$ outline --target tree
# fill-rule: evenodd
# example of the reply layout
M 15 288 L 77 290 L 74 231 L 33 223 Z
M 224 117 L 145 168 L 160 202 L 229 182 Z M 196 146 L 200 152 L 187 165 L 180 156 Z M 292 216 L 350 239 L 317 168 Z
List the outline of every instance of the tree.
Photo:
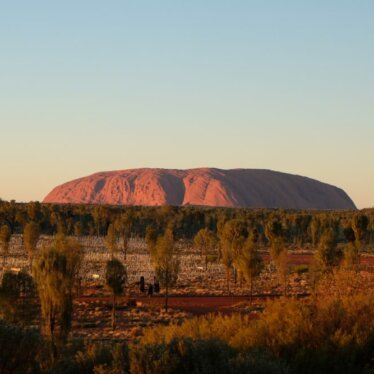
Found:
M 114 331 L 116 324 L 115 312 L 116 308 L 116 297 L 121 295 L 123 293 L 124 287 L 127 281 L 127 274 L 126 269 L 122 263 L 117 258 L 113 258 L 107 262 L 106 269 L 106 273 L 105 275 L 106 279 L 106 283 L 108 287 L 112 293 L 112 328 Z
M 217 241 L 215 235 L 210 231 L 206 228 L 199 230 L 194 239 L 194 246 L 200 251 L 201 255 L 205 255 L 205 268 L 207 271 L 208 261 L 208 256 L 209 254 L 216 246 Z
M 283 283 L 284 287 L 284 294 L 286 295 L 287 291 L 288 277 L 289 268 L 288 261 L 288 255 L 284 245 L 285 231 L 281 222 L 276 218 L 274 218 L 267 222 L 265 229 L 265 234 L 267 238 L 270 242 L 270 255 L 276 267 L 276 270 L 279 282 Z
M 247 231 L 245 223 L 241 220 L 237 219 L 233 219 L 226 222 L 223 227 L 221 234 L 220 232 L 221 256 L 221 261 L 226 269 L 226 276 L 227 288 L 230 293 L 230 270 L 234 262 L 234 259 L 238 256 L 243 245 L 246 239 Z
M 131 211 L 126 211 L 126 212 L 122 214 L 122 216 L 115 221 L 115 227 L 117 231 L 118 232 L 119 232 L 122 238 L 122 248 L 124 256 L 125 261 L 126 260 L 129 241 L 132 228 L 132 221 L 133 217 L 132 216 Z
M 79 238 L 82 237 L 83 233 L 83 225 L 81 221 L 79 221 L 74 224 L 74 235 Z
M 30 222 L 25 225 L 23 233 L 23 240 L 26 250 L 28 254 L 30 264 L 30 268 L 32 265 L 32 261 L 34 253 L 36 249 L 40 234 L 38 225 L 34 222 Z
M 6 258 L 9 252 L 9 245 L 11 237 L 11 231 L 8 225 L 3 225 L 0 229 L 0 242 L 1 250 L 3 257 L 3 268 L 5 269 L 6 262 Z
M 352 220 L 352 229 L 355 233 L 356 243 L 358 247 L 361 247 L 366 235 L 369 222 L 369 220 L 367 216 L 362 214 L 355 214 Z
M 287 251 L 283 250 L 279 255 L 276 260 L 276 269 L 278 280 L 280 284 L 283 284 L 283 293 L 285 297 L 287 294 L 288 279 L 289 273 L 289 259 Z
M 258 250 L 257 245 L 257 237 L 253 232 L 245 243 L 236 261 L 238 267 L 244 276 L 245 280 L 250 284 L 250 301 L 252 304 L 253 294 L 253 282 L 256 277 L 260 274 L 264 267 L 263 260 Z
M 344 259 L 343 264 L 346 268 L 351 269 L 352 269 L 356 268 L 359 263 L 360 259 L 359 247 L 357 244 L 356 236 L 355 231 L 351 228 L 353 227 L 346 227 L 343 231 L 347 244 L 345 247 L 344 252 Z
M 33 263 L 33 274 L 37 285 L 41 306 L 43 327 L 42 332 L 51 339 L 53 354 L 55 359 L 57 355 L 57 350 L 56 341 L 60 343 L 65 343 L 71 327 L 72 314 L 73 308 L 73 289 L 77 272 L 82 258 L 79 244 L 66 240 L 61 233 L 53 245 L 42 249 L 38 256 Z
M 147 226 L 146 228 L 145 235 L 145 239 L 148 250 L 152 258 L 156 247 L 156 245 L 158 236 L 156 230 L 152 227 L 154 226 Z
M 111 259 L 115 258 L 114 257 L 114 254 L 117 250 L 118 246 L 117 245 L 117 233 L 113 224 L 110 224 L 108 228 L 106 237 L 105 238 L 106 245 L 111 255 Z
M 360 261 L 360 256 L 367 232 L 368 231 L 369 219 L 366 215 L 358 213 L 353 216 L 352 223 L 352 229 L 354 233 L 355 237 L 355 243 L 350 243 L 347 248 L 346 255 L 347 261 L 351 257 L 356 262 L 356 266 Z
M 344 259 L 343 264 L 346 268 L 351 269 L 355 269 L 359 265 L 360 257 L 359 250 L 355 242 L 348 242 L 344 250 Z
M 39 373 L 41 372 L 37 358 L 41 351 L 42 342 L 38 333 L 30 329 L 25 329 L 2 320 L 0 320 L 0 367 L 1 373 L 24 374 Z
M 342 259 L 343 255 L 342 251 L 337 247 L 336 233 L 332 228 L 328 228 L 322 233 L 316 254 L 316 258 L 321 267 L 322 270 L 325 271 L 329 270 L 333 267 L 338 265 Z
M 78 241 L 69 239 L 61 232 L 57 232 L 55 239 L 55 245 L 57 249 L 63 253 L 66 257 L 70 274 L 73 280 L 72 286 L 76 289 L 79 284 L 80 287 L 80 283 L 79 272 L 83 261 L 84 253 L 82 247 Z
M 41 213 L 41 206 L 40 202 L 36 201 L 32 201 L 26 204 L 26 206 L 27 214 L 30 221 L 37 222 L 41 219 L 42 214 Z
M 278 257 L 284 249 L 284 232 L 283 227 L 281 222 L 276 219 L 272 219 L 266 223 L 265 230 L 265 234 L 270 243 L 270 254 L 274 262 L 276 262 Z
M 176 282 L 178 277 L 179 269 L 180 264 L 178 260 L 175 256 L 175 250 L 173 233 L 168 229 L 163 236 L 159 236 L 157 240 L 153 257 L 153 261 L 155 265 L 156 276 L 160 283 L 161 287 L 165 288 L 165 309 L 167 312 L 168 306 L 168 296 L 169 288 L 173 286 Z
M 102 232 L 107 229 L 108 225 L 108 215 L 109 211 L 106 206 L 100 205 L 95 205 L 91 213 L 96 227 L 96 232 L 97 236 L 101 236 Z
M 12 323 L 23 326 L 30 323 L 30 321 L 36 314 L 36 310 L 29 302 L 30 298 L 36 296 L 36 288 L 33 279 L 30 274 L 24 271 L 15 272 L 11 271 L 6 271 L 3 275 L 0 290 L 0 314 L 2 318 Z

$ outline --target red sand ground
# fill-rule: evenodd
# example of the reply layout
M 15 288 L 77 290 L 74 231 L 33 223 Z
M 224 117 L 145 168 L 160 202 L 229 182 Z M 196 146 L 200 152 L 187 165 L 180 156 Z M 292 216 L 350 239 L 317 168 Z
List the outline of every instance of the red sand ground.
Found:
M 218 313 L 229 314 L 236 310 L 235 305 L 239 304 L 240 302 L 249 301 L 249 296 L 227 296 L 170 296 L 168 302 L 169 307 L 173 309 L 177 309 L 197 315 L 220 312 Z M 164 296 L 158 296 L 148 297 L 146 296 L 140 296 L 135 299 L 139 305 L 148 306 L 152 306 L 162 308 L 164 305 Z M 311 263 L 313 259 L 313 254 L 290 254 L 290 266 L 307 265 Z M 253 303 L 262 302 L 279 297 L 279 295 L 273 295 L 266 294 L 262 295 L 255 295 L 253 299 Z M 107 301 L 110 305 L 111 299 L 107 297 L 81 297 L 78 301 L 92 302 L 100 300 L 103 301 Z M 367 266 L 374 267 L 374 256 L 365 255 L 361 257 L 361 263 Z M 125 299 L 118 299 L 118 305 L 122 305 Z M 301 294 L 297 297 L 304 297 L 308 294 Z
M 247 296 L 171 296 L 168 302 L 169 307 L 189 312 L 197 315 L 215 312 L 219 312 L 225 314 L 231 313 L 234 306 L 241 302 L 250 300 Z M 313 254 L 290 254 L 290 265 L 294 266 L 301 265 L 307 265 L 311 263 L 313 259 Z M 162 307 L 164 304 L 164 297 L 154 297 L 150 298 L 146 297 L 141 297 L 136 300 L 144 305 L 149 305 Z M 279 295 L 256 295 L 253 299 L 254 302 L 272 299 L 279 297 Z M 374 266 L 374 256 L 361 256 L 361 263 L 364 265 Z M 307 296 L 303 294 L 297 296 L 302 297 Z

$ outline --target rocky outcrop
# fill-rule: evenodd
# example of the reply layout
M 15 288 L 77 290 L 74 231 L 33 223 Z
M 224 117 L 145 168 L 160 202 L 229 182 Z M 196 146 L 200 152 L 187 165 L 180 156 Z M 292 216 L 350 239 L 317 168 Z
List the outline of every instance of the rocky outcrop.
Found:
M 185 205 L 204 206 L 270 208 L 301 209 L 355 209 L 354 203 L 342 189 L 306 177 L 267 170 L 255 169 L 238 169 L 226 170 L 211 168 L 204 168 L 184 170 L 170 169 L 150 169 L 145 168 L 119 171 L 103 172 L 98 173 L 62 184 L 54 189 L 45 197 L 44 202 L 49 203 L 77 203 L 154 206 L 159 205 L 170 205 L 181 206 Z

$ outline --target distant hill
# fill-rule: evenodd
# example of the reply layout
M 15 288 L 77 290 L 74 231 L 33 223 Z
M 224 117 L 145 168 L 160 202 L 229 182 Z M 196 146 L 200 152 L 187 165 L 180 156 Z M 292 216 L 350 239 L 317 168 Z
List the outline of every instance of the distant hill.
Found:
M 204 168 L 184 170 L 143 168 L 118 171 L 101 172 L 65 183 L 55 188 L 45 197 L 44 202 L 49 203 L 77 203 L 154 206 L 167 204 L 177 206 L 191 205 L 200 206 L 243 207 L 266 208 L 305 209 L 356 209 L 355 205 L 348 195 L 341 189 L 306 177 L 268 170 L 256 169 L 239 169 L 225 170 L 213 168 Z

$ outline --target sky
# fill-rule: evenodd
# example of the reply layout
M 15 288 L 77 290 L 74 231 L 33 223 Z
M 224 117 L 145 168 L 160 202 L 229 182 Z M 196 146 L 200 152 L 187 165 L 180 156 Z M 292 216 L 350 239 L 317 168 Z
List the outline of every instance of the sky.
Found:
M 94 172 L 142 167 L 183 168 L 208 167 L 269 169 L 307 176 L 343 188 L 359 208 L 374 207 L 374 174 L 372 166 L 374 159 L 374 2 L 370 0 L 316 0 L 312 1 L 288 0 L 158 0 L 108 1 L 88 0 L 43 1 L 16 0 L 0 2 L 0 199 L 22 201 L 41 200 L 56 185 Z

